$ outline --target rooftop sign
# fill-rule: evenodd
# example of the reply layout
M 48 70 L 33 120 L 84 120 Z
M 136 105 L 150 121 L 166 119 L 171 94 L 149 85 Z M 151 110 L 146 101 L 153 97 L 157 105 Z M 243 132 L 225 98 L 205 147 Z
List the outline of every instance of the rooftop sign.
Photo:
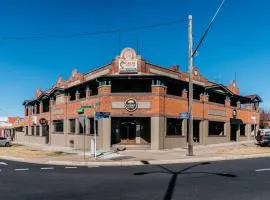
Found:
M 137 65 L 137 58 L 135 50 L 131 48 L 126 48 L 122 50 L 119 60 L 119 73 L 125 73 L 123 74 L 132 73 L 136 73 L 138 72 Z

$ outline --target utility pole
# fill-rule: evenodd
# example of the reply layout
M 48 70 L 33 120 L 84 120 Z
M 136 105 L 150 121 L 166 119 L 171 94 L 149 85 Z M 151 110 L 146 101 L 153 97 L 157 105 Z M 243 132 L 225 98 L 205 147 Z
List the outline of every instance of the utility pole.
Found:
M 188 53 L 189 57 L 188 61 L 189 65 L 189 102 L 188 106 L 189 112 L 189 125 L 188 142 L 188 156 L 193 156 L 193 116 L 192 111 L 193 111 L 192 107 L 193 101 L 193 46 L 192 27 L 192 15 L 189 15 L 188 18 L 188 45 L 189 43 Z

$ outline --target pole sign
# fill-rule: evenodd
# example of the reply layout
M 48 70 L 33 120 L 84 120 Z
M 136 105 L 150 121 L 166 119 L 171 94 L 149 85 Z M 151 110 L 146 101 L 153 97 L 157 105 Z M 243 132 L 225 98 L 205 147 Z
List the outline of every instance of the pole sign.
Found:
M 84 109 L 83 108 L 79 108 L 78 110 L 77 108 L 77 113 L 79 114 L 83 114 L 84 113 Z
M 179 114 L 179 118 L 182 119 L 189 119 L 189 115 L 190 117 L 189 112 L 182 112 L 180 113 Z
M 98 120 L 104 118 L 109 118 L 110 116 L 110 112 L 96 112 L 95 115 L 95 119 Z

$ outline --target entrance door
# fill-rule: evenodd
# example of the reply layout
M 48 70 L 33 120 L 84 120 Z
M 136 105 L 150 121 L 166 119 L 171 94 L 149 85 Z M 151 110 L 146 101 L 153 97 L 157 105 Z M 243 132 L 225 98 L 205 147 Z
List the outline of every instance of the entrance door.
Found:
M 43 125 L 42 128 L 42 136 L 45 136 L 46 138 L 46 144 L 50 143 L 49 142 L 49 125 Z
M 230 139 L 232 141 L 236 141 L 237 139 L 237 135 L 238 125 L 234 124 L 231 124 L 231 128 Z
M 134 120 L 128 120 L 130 119 L 123 121 L 120 124 L 120 131 L 121 143 L 135 143 L 136 133 L 136 124 Z

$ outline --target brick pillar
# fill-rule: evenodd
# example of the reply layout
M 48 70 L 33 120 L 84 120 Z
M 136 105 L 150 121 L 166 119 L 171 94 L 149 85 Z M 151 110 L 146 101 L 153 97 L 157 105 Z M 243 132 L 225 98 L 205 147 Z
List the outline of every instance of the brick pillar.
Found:
M 101 95 L 110 94 L 111 92 L 111 85 L 102 85 L 98 87 L 98 94 Z
M 43 136 L 43 126 L 41 124 L 39 127 L 40 131 L 39 129 L 39 136 Z
M 206 92 L 206 94 L 204 94 L 204 102 L 209 102 L 209 96 Z
M 28 114 L 28 110 L 27 106 L 25 106 L 25 110 L 24 113 L 25 111 L 25 116 L 29 115 Z
M 40 113 L 43 113 L 43 103 L 44 102 L 40 101 L 40 106 L 39 104 L 40 108 Z
M 34 114 L 37 114 L 37 104 L 35 102 L 34 109 Z
M 225 106 L 227 106 L 227 107 L 231 106 L 231 101 L 229 97 L 226 97 L 225 102 Z
M 85 120 L 85 131 L 86 135 L 90 135 L 90 119 L 86 117 Z
M 207 141 L 209 129 L 209 121 L 207 120 L 203 120 L 202 123 L 202 129 L 200 134 L 202 135 L 202 142 L 203 144 L 207 144 Z
M 188 98 L 188 91 L 185 89 L 183 89 L 182 92 L 182 97 L 186 99 Z
M 237 109 L 240 109 L 241 105 L 240 101 L 237 101 Z
M 34 114 L 32 112 L 32 106 L 28 106 L 28 114 L 30 115 Z
M 90 97 L 91 95 L 91 91 L 89 87 L 87 87 L 86 90 L 86 98 Z
M 187 136 L 188 135 L 187 131 L 188 125 L 187 121 L 189 121 L 187 119 L 183 119 L 182 122 L 182 134 L 183 136 Z
M 53 98 L 51 96 L 50 101 L 50 111 L 51 109 L 54 104 L 55 103 Z
M 80 93 L 77 89 L 75 96 L 76 100 L 79 100 L 80 96 Z
M 166 127 L 165 126 L 165 118 L 163 117 L 151 117 L 151 150 L 157 150 L 164 149 L 165 147 L 164 140 Z
M 204 98 L 204 94 L 202 92 L 200 95 L 200 101 L 203 102 Z
M 79 134 L 79 129 L 80 127 L 79 123 L 80 123 L 78 119 L 75 119 L 75 134 Z

